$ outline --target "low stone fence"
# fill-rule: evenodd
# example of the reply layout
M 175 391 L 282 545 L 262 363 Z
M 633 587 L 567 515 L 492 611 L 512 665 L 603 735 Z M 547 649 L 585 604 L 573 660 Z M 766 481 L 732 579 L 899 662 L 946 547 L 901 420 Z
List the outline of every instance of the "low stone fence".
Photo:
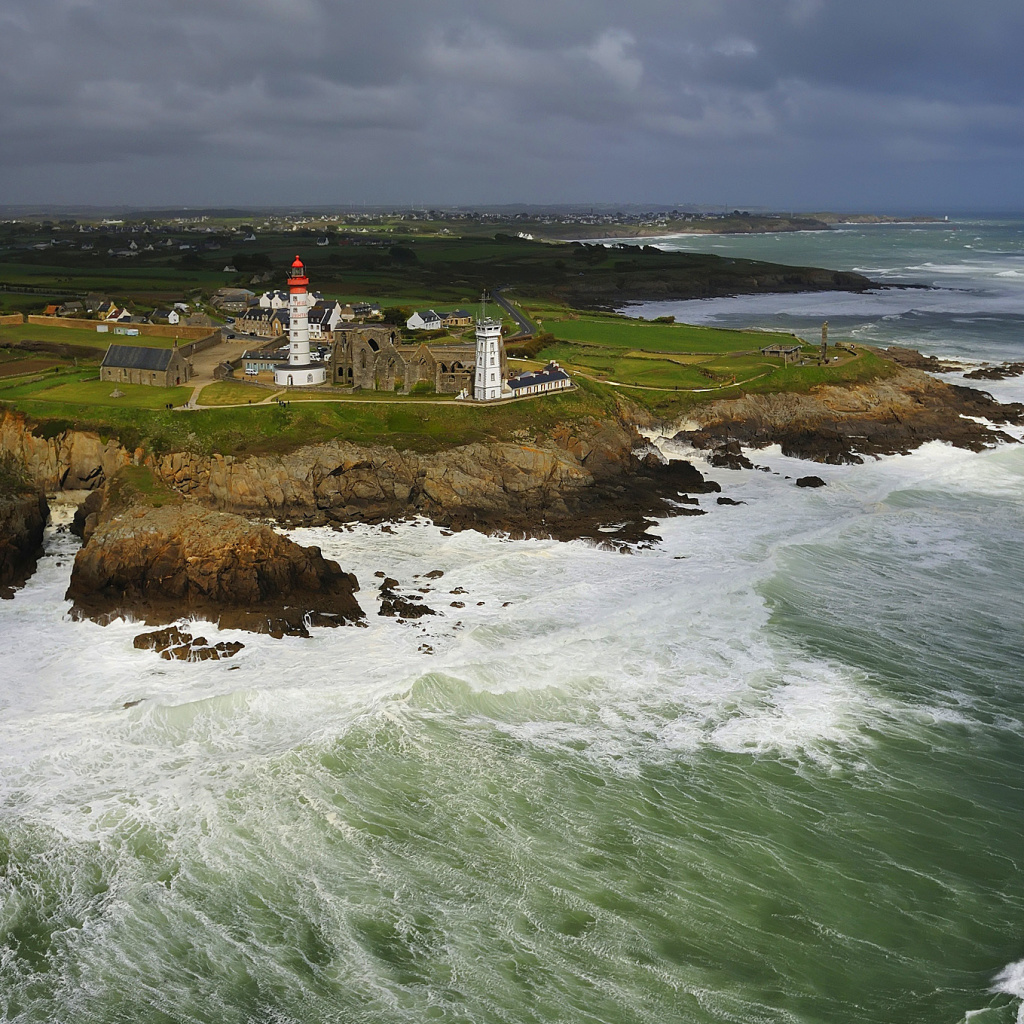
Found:
M 179 347 L 181 352 L 186 358 L 221 343 L 222 337 L 219 329 L 213 333 L 194 342 Z M 203 328 L 203 330 L 209 330 L 209 328 Z
M 197 341 L 207 338 L 214 329 L 209 326 L 198 326 L 151 324 L 119 324 L 108 322 L 109 332 L 113 336 L 116 325 L 138 330 L 140 336 L 175 338 L 185 341 Z M 77 328 L 95 331 L 97 326 L 105 322 L 78 318 L 54 317 L 38 315 L 28 315 L 27 322 L 32 325 Z
M 24 316 L 20 313 L 8 314 L 0 315 L 0 326 L 15 325 L 20 325 L 24 324 Z

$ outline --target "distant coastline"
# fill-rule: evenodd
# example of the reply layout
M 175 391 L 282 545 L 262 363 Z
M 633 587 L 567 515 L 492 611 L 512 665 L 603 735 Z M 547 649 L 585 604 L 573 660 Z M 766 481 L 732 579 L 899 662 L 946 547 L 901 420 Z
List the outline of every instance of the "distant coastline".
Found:
M 646 238 L 693 235 L 731 235 L 788 233 L 810 231 L 826 231 L 843 226 L 935 224 L 944 222 L 943 218 L 934 216 L 918 216 L 912 217 L 871 214 L 843 214 L 822 213 L 803 216 L 760 216 L 736 214 L 730 216 L 672 220 L 659 224 L 579 224 L 547 225 L 533 233 L 538 238 L 553 241 L 599 241 L 629 238 Z

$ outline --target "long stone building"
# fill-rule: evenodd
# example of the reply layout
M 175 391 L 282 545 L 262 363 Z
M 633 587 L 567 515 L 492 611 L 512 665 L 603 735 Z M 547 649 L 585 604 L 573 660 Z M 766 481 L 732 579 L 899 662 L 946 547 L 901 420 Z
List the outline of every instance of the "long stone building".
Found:
M 191 365 L 176 346 L 172 348 L 156 348 L 139 346 L 110 344 L 100 367 L 101 381 L 162 386 L 173 386 L 187 383 L 191 375 Z

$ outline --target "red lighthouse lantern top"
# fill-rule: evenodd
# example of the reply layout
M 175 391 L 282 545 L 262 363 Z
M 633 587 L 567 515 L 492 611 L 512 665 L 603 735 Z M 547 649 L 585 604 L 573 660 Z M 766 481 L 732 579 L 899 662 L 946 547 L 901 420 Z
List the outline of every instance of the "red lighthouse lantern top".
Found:
M 305 274 L 304 265 L 297 254 L 289 271 L 289 287 L 292 292 L 305 291 L 308 284 L 308 279 Z

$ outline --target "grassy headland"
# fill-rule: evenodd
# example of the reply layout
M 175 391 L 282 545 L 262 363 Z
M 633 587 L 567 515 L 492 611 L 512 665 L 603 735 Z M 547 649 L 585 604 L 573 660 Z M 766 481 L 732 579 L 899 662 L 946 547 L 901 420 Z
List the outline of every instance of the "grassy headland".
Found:
M 808 389 L 821 382 L 854 382 L 887 375 L 892 365 L 871 353 L 844 354 L 840 362 L 818 366 L 814 349 L 807 348 L 800 366 L 760 355 L 759 348 L 777 340 L 796 345 L 793 336 L 640 321 L 605 312 L 640 299 L 678 299 L 766 291 L 864 289 L 871 283 L 860 275 L 640 247 L 541 242 L 487 225 L 468 225 L 459 237 L 447 225 L 397 220 L 368 227 L 260 228 L 251 242 L 252 227 L 225 220 L 200 238 L 166 224 L 142 235 L 94 224 L 87 233 L 11 230 L 0 238 L 0 297 L 5 308 L 38 313 L 46 302 L 99 292 L 140 312 L 186 298 L 194 309 L 213 311 L 206 302 L 217 287 L 278 288 L 296 251 L 303 255 L 312 284 L 329 299 L 378 301 L 399 324 L 409 308 L 462 306 L 475 312 L 481 293 L 502 286 L 544 332 L 517 365 L 528 368 L 555 358 L 571 372 L 578 386 L 572 393 L 486 407 L 417 395 L 405 399 L 368 392 L 303 395 L 286 407 L 259 404 L 271 393 L 240 382 L 210 384 L 198 402 L 215 408 L 180 411 L 193 389 L 114 385 L 99 381 L 98 364 L 110 341 L 166 347 L 172 340 L 142 336 L 122 340 L 84 328 L 21 324 L 0 326 L 0 406 L 25 413 L 50 433 L 72 424 L 164 452 L 179 449 L 228 453 L 278 451 L 334 437 L 424 451 L 475 441 L 542 435 L 560 422 L 631 414 L 640 419 L 671 420 L 698 402 L 753 392 Z M 129 234 L 140 241 L 130 258 L 123 255 Z

